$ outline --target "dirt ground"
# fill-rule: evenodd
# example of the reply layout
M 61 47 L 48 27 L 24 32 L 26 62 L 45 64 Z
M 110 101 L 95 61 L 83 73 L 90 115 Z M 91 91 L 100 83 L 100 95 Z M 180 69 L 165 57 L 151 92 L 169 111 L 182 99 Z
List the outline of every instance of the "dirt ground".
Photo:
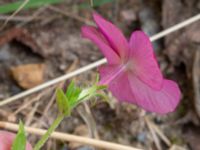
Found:
M 81 0 L 66 0 L 60 4 L 44 6 L 39 8 L 21 11 L 7 23 L 4 29 L 0 31 L 0 100 L 4 99 L 40 84 L 77 69 L 102 58 L 102 55 L 94 44 L 87 40 L 82 38 L 80 34 L 80 29 L 82 25 L 92 23 L 91 11 L 96 11 L 113 22 L 120 27 L 127 37 L 135 30 L 141 29 L 151 36 L 188 18 L 200 12 L 200 0 L 152 0 L 146 1 L 130 0 L 117 0 L 94 8 L 88 7 L 84 8 L 80 8 Z M 178 82 L 182 92 L 182 100 L 175 112 L 162 116 L 151 113 L 146 113 L 138 107 L 124 103 L 119 103 L 109 92 L 110 103 L 103 102 L 100 98 L 95 106 L 88 103 L 82 104 L 74 110 L 71 116 L 63 121 L 57 130 L 62 132 L 75 134 L 114 142 L 150 150 L 170 149 L 171 150 L 200 150 L 200 126 L 199 122 L 200 112 L 200 32 L 200 20 L 153 43 L 154 47 L 161 69 L 165 76 Z M 4 106 L 0 108 L 0 120 L 18 123 L 19 119 L 23 120 L 27 126 L 42 128 L 48 128 L 57 115 L 57 110 L 54 94 L 56 87 L 62 87 L 65 82 L 52 86 L 17 101 Z M 50 139 L 45 145 L 44 150 L 92 150 L 97 148 L 72 142 L 66 142 Z M 97 69 L 94 69 L 73 78 L 77 85 L 84 87 L 93 84 L 96 79 Z M 31 143 L 35 143 L 39 138 L 38 136 L 29 134 L 28 138 Z M 0 14 L 0 25 L 6 21 L 1 16 L 6 16 Z M 9 0 L 2 0 L 1 4 L 12 2 Z

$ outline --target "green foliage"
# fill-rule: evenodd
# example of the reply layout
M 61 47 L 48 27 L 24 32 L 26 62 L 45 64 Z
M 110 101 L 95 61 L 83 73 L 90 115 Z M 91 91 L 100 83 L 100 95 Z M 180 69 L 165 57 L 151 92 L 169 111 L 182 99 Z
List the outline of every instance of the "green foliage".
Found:
M 61 89 L 57 89 L 56 91 L 56 95 L 57 105 L 60 113 L 66 115 L 70 115 L 70 111 L 71 111 L 68 99 L 64 93 Z
M 113 2 L 115 0 L 93 0 L 93 7 L 98 7 L 103 5 L 109 3 Z M 86 2 L 79 5 L 80 8 L 87 8 L 91 7 L 91 3 L 90 5 L 89 1 Z
M 25 150 L 26 146 L 26 138 L 24 126 L 22 122 L 20 121 L 19 125 L 19 129 L 15 139 L 12 146 L 12 150 Z
M 80 101 L 84 101 L 94 96 L 100 95 L 102 95 L 96 92 L 102 90 L 106 89 L 106 86 L 98 85 L 94 84 L 94 85 L 81 91 L 81 93 L 79 95 L 78 100 Z
M 69 101 L 71 107 L 74 103 L 76 103 L 77 100 L 81 92 L 81 89 L 79 87 L 75 87 L 75 85 L 73 81 L 72 81 L 67 89 L 66 93 L 66 97 L 70 100 Z
M 71 110 L 75 107 L 80 103 L 88 100 L 92 97 L 96 96 L 100 96 L 104 98 L 106 98 L 107 97 L 102 94 L 98 93 L 100 90 L 103 90 L 107 87 L 105 86 L 95 84 L 88 88 L 84 89 L 80 89 L 80 88 L 75 86 L 74 82 L 71 82 L 68 87 L 65 94 L 64 93 L 61 89 L 57 89 L 56 94 L 57 103 L 58 107 L 60 113 L 66 115 L 70 115 Z
M 25 5 L 23 9 L 25 10 L 26 9 L 41 7 L 41 6 L 49 4 L 54 4 L 59 3 L 64 1 L 62 0 L 29 0 L 29 2 Z M 0 7 L 0 14 L 10 13 L 15 11 L 21 6 L 24 1 L 21 0 L 19 1 L 7 4 L 5 4 L 1 6 Z

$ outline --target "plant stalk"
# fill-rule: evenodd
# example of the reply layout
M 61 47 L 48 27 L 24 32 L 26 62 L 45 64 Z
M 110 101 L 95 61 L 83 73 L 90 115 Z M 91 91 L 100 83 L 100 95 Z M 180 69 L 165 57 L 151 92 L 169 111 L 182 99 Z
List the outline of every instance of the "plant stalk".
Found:
M 50 136 L 55 130 L 59 125 L 64 118 L 66 116 L 64 114 L 60 114 L 52 124 L 48 130 L 47 131 L 42 137 L 36 144 L 33 150 L 40 150 L 41 148 L 46 142 Z

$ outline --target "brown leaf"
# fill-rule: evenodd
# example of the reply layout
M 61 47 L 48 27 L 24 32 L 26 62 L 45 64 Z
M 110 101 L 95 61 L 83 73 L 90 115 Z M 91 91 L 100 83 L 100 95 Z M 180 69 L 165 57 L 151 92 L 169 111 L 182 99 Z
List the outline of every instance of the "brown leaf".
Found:
M 23 65 L 11 68 L 11 72 L 13 77 L 20 86 L 25 89 L 29 89 L 36 86 L 40 84 L 44 81 L 44 64 L 25 64 L 27 65 Z

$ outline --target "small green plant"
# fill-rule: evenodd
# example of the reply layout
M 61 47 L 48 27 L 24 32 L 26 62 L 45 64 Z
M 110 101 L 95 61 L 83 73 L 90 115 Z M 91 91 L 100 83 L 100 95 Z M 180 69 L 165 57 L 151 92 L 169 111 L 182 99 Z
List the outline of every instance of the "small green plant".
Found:
M 24 126 L 21 120 L 19 124 L 19 129 L 15 139 L 12 146 L 12 150 L 25 150 L 26 146 L 26 136 Z
M 48 139 L 49 137 L 52 133 L 58 126 L 64 118 L 70 116 L 72 110 L 79 104 L 85 101 L 90 100 L 90 98 L 97 96 L 99 96 L 106 97 L 98 92 L 101 90 L 103 90 L 107 87 L 106 86 L 95 84 L 88 88 L 82 89 L 78 87 L 76 87 L 73 81 L 69 84 L 69 85 L 66 91 L 64 91 L 61 89 L 57 89 L 56 92 L 56 100 L 59 112 L 57 117 L 50 127 L 47 131 L 37 143 L 34 148 L 34 150 L 40 150 L 41 148 L 45 143 Z

